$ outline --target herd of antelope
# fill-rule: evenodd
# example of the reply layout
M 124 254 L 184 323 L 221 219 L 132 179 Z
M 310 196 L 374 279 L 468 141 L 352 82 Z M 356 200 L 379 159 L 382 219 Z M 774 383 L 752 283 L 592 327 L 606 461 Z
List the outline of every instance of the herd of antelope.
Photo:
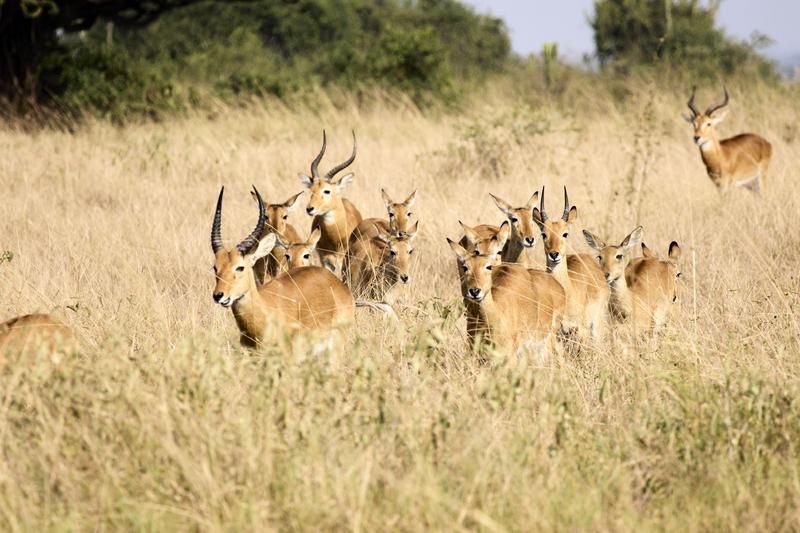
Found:
M 498 225 L 461 226 L 464 234 L 458 241 L 446 239 L 454 254 L 466 312 L 467 335 L 474 349 L 489 345 L 506 352 L 525 350 L 544 353 L 561 350 L 566 340 L 589 344 L 601 338 L 610 323 L 629 323 L 636 333 L 657 334 L 675 312 L 678 293 L 680 246 L 673 240 L 663 258 L 644 245 L 642 227 L 635 228 L 616 246 L 585 229 L 582 234 L 592 253 L 569 253 L 568 238 L 579 214 L 564 188 L 563 212 L 552 218 L 545 209 L 545 190 L 537 191 L 519 208 L 494 195 L 490 196 L 505 219 Z M 286 220 L 301 199 L 302 191 L 280 203 L 266 204 L 255 186 L 252 191 L 259 215 L 254 231 L 231 249 L 224 246 L 221 233 L 224 186 L 219 193 L 210 234 L 215 277 L 213 301 L 232 310 L 244 346 L 257 347 L 291 331 L 331 332 L 352 322 L 357 307 L 369 307 L 397 319 L 392 306 L 399 287 L 412 282 L 410 268 L 420 224 L 414 213 L 416 191 L 398 203 L 381 189 L 387 216 L 364 219 L 356 206 L 342 195 L 353 180 L 353 173 L 343 173 L 356 159 L 357 146 L 354 132 L 352 156 L 323 174 L 318 170 L 326 150 L 327 138 L 323 130 L 322 148 L 310 164 L 310 175 L 299 178 L 309 192 L 305 212 L 312 219 L 308 238 Z M 694 88 L 688 103 L 695 141 L 710 179 L 722 193 L 741 186 L 757 192 L 765 185 L 772 152 L 771 144 L 756 134 L 742 134 L 719 141 L 715 128 L 726 115 L 729 96 L 725 87 L 723 100 L 700 112 L 696 106 Z M 52 315 L 36 314 L 14 318 L 0 325 L 0 356 L 34 344 L 52 352 L 74 341 L 71 330 Z M 545 269 L 536 268 L 533 250 L 540 236 L 543 243 Z

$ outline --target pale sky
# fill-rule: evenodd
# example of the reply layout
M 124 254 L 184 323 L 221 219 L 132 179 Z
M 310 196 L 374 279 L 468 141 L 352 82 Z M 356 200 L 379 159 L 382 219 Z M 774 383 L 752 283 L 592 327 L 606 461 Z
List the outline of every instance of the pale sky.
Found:
M 521 55 L 540 51 L 543 43 L 553 40 L 559 44 L 559 53 L 573 60 L 579 60 L 584 53 L 593 53 L 594 48 L 591 29 L 586 20 L 593 11 L 593 0 L 465 0 L 480 12 L 487 12 L 505 19 L 511 35 L 514 50 Z M 774 44 L 761 52 L 785 64 L 800 65 L 800 0 L 722 0 L 716 21 L 727 34 L 745 40 L 756 30 L 773 38 Z

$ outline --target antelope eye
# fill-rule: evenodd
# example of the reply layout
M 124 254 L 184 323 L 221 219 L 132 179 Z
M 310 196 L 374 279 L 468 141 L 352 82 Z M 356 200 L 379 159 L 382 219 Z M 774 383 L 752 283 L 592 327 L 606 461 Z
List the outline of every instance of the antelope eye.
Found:
M 310 258 L 310 254 L 307 253 L 303 255 L 303 259 L 308 259 Z
M 410 211 L 407 212 L 407 217 L 410 217 L 414 214 Z
M 621 261 L 623 259 L 623 255 L 621 254 L 617 254 L 616 256 L 616 260 L 619 261 Z
M 330 195 L 331 194 L 331 190 L 329 189 L 325 189 L 327 190 L 323 190 L 323 193 L 327 195 Z
M 677 278 L 679 278 L 683 275 L 682 274 L 681 272 L 677 272 L 676 275 Z
M 290 254 L 286 253 L 288 254 L 285 254 L 285 258 L 288 260 L 292 258 L 291 257 Z
M 391 257 L 395 257 L 397 256 L 397 252 L 394 250 L 390 250 L 390 255 Z
M 414 250 L 413 249 L 409 249 L 408 252 L 409 255 L 412 255 Z
M 547 235 L 544 233 L 542 233 L 541 236 L 543 240 L 546 240 L 547 239 Z
M 491 271 L 492 269 L 492 265 L 487 265 L 486 268 L 486 270 Z
M 509 218 L 512 223 L 516 223 L 520 220 L 517 217 L 513 216 Z
M 463 272 L 468 272 L 468 267 L 465 265 L 463 266 L 462 267 Z
M 568 236 L 568 232 L 566 232 L 562 234 L 563 239 L 564 238 L 567 238 Z
M 389 212 L 388 215 L 390 219 L 393 218 L 395 217 L 393 216 L 395 216 L 393 212 Z
M 283 215 L 283 220 L 287 220 L 288 219 L 288 215 Z
M 235 270 L 237 272 L 243 272 L 245 268 L 243 265 L 239 265 L 241 266 L 237 266 Z

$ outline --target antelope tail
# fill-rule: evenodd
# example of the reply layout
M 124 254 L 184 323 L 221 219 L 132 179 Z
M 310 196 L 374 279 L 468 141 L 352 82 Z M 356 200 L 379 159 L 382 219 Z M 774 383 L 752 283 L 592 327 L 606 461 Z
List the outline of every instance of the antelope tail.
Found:
M 384 302 L 361 300 L 355 302 L 355 306 L 358 307 L 374 309 L 383 313 L 395 321 L 399 321 L 397 316 L 394 310 L 390 304 Z

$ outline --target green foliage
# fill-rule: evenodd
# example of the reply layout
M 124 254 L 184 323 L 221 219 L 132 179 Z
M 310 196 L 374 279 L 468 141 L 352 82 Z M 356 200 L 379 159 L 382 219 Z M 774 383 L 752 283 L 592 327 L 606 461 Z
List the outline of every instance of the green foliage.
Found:
M 204 1 L 163 15 L 145 28 L 115 28 L 111 53 L 106 48 L 106 27 L 96 24 L 86 41 L 65 45 L 48 59 L 48 91 L 67 109 L 88 109 L 117 119 L 129 114 L 157 114 L 159 109 L 177 107 L 173 94 L 188 86 L 195 95 L 198 89 L 230 101 L 270 95 L 285 98 L 318 87 L 338 86 L 353 92 L 376 86 L 406 94 L 422 107 L 438 100 L 451 101 L 457 94 L 454 87 L 501 70 L 510 56 L 509 37 L 501 20 L 477 14 L 456 0 L 423 0 L 418 2 L 354 0 L 308 0 L 278 1 L 258 0 L 250 2 Z M 154 93 L 160 94 L 159 101 L 151 101 Z
M 95 46 L 85 45 L 56 51 L 48 56 L 42 66 L 42 80 L 55 97 L 58 104 L 67 114 L 76 115 L 86 108 L 116 123 L 121 123 L 132 115 L 156 118 L 165 111 L 178 109 L 181 105 L 180 99 L 176 97 L 172 83 L 156 72 L 150 71 L 126 56 Z
M 597 54 L 602 65 L 625 69 L 639 65 L 651 64 L 690 73 L 692 77 L 712 78 L 721 75 L 731 75 L 745 72 L 763 77 L 775 77 L 774 67 L 755 52 L 755 46 L 764 43 L 765 38 L 761 37 L 752 44 L 737 42 L 726 36 L 723 31 L 715 27 L 716 3 L 707 8 L 697 0 L 594 0 L 595 15 L 590 21 L 593 30 Z

